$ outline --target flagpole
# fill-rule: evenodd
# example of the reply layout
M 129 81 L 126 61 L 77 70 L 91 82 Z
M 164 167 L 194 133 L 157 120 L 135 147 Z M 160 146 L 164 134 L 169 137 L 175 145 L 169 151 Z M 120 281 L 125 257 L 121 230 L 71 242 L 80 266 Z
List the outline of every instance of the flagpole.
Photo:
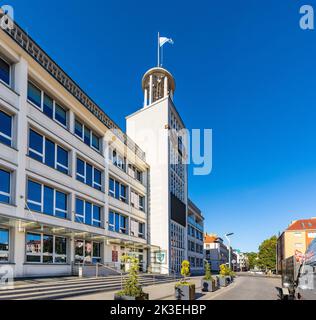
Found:
M 160 42 L 159 44 L 160 40 L 159 42 L 160 38 L 160 34 L 158 31 L 158 65 L 156 66 L 160 67 Z

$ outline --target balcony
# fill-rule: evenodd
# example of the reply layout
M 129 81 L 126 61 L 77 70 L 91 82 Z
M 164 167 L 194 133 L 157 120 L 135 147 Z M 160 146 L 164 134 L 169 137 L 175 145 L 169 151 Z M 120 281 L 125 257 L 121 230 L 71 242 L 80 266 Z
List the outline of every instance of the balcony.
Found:
M 199 230 L 199 231 L 204 232 L 204 228 L 203 225 L 200 224 L 195 221 L 195 219 L 189 216 L 188 219 L 188 223 Z

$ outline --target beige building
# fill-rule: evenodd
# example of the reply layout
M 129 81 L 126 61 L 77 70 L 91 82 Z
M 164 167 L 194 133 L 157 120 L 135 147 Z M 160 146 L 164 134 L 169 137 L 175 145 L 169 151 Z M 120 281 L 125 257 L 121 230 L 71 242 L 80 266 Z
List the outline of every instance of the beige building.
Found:
M 301 220 L 293 221 L 289 226 L 279 237 L 277 243 L 277 272 L 282 273 L 282 261 L 294 255 L 306 254 L 305 253 L 308 247 L 313 240 L 316 236 L 316 218 L 309 219 L 305 219 Z

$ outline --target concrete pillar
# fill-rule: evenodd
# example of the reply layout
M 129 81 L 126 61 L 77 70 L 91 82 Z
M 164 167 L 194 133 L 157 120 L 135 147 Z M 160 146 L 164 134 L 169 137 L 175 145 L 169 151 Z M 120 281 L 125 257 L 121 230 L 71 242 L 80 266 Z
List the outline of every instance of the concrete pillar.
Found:
M 153 77 L 154 76 L 150 75 L 149 88 L 149 105 L 151 105 L 153 101 Z
M 74 134 L 75 128 L 75 115 L 73 111 L 71 110 L 70 109 L 68 113 L 69 115 L 69 128 L 70 132 Z
M 25 59 L 21 58 L 21 60 L 16 64 L 14 69 L 15 89 L 19 96 L 19 104 L 18 106 L 20 110 L 17 116 L 17 136 L 16 144 L 18 151 L 18 166 L 16 174 L 17 183 L 16 184 L 16 196 L 17 216 L 23 219 L 25 215 L 26 189 L 26 158 L 28 141 L 27 108 L 27 91 L 28 69 L 28 65 Z M 19 229 L 16 225 L 14 229 L 14 257 L 13 257 L 15 265 L 15 276 L 23 276 L 23 266 L 25 258 L 25 235 L 24 230 Z
M 168 93 L 168 78 L 169 77 L 165 76 L 164 81 L 164 98 L 167 97 Z
M 145 108 L 148 104 L 148 91 L 146 88 L 144 91 L 144 106 Z

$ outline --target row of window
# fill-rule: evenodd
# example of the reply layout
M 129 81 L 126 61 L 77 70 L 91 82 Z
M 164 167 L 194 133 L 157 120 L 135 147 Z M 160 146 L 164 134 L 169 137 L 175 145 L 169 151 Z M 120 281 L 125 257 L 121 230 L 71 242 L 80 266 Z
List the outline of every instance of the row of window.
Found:
M 60 218 L 67 219 L 69 210 L 68 207 L 68 194 L 59 190 L 53 188 L 49 186 L 28 179 L 27 184 L 27 209 Z M 95 204 L 80 198 L 76 196 L 75 209 L 75 221 L 81 223 L 97 227 L 102 227 L 102 208 Z M 0 170 L 0 202 L 9 203 L 11 202 L 11 172 L 1 169 Z M 109 215 L 109 230 L 121 233 L 128 234 L 128 217 L 125 216 L 118 213 L 110 212 Z M 143 230 L 144 226 L 140 226 L 138 237 L 143 237 L 145 233 L 140 230 Z M 136 234 L 133 229 L 133 235 Z
M 30 102 L 42 111 L 46 115 L 50 118 L 54 120 L 66 128 L 68 127 L 68 111 L 58 103 L 46 93 L 31 82 L 28 82 L 28 101 Z M 80 120 L 76 119 L 75 124 L 74 131 L 76 136 L 80 138 L 83 142 L 95 150 L 100 151 L 101 149 L 100 137 L 84 124 Z
M 69 174 L 69 164 L 70 160 L 69 151 L 65 148 L 46 137 L 33 129 L 29 129 L 29 146 L 28 153 L 30 157 L 47 165 L 65 174 Z M 82 159 L 77 158 L 76 167 L 76 176 L 77 180 L 82 182 L 99 190 L 102 190 L 102 173 L 101 171 Z M 2 142 L 9 146 L 12 146 L 12 116 L 0 110 L 0 142 Z M 137 174 L 135 176 L 138 180 L 142 180 L 142 173 L 136 169 Z M 123 193 L 119 200 L 124 200 L 124 195 Z
M 195 267 L 197 267 L 202 268 L 203 266 L 203 258 L 201 258 L 189 257 L 190 265 L 190 266 L 194 268 Z
M 202 242 L 203 240 L 203 233 L 194 228 L 193 226 L 189 225 L 188 226 L 188 235 L 189 235 L 196 238 L 197 239 L 201 240 Z
M 133 165 L 129 164 L 127 168 L 126 165 L 126 158 L 122 156 L 114 149 L 110 148 L 109 151 L 109 158 L 113 165 L 114 165 L 119 168 L 123 171 L 125 172 L 135 179 L 142 183 L 143 183 L 143 173 L 137 168 Z
M 203 245 L 197 244 L 192 241 L 188 240 L 188 249 L 189 251 L 198 253 L 203 254 Z
M 129 203 L 129 199 L 127 198 L 127 194 L 128 186 L 110 177 L 109 182 L 109 195 L 112 197 L 125 203 Z M 133 190 L 131 190 L 131 196 L 130 202 L 132 206 L 142 211 L 145 211 L 145 197 L 139 194 Z
M 28 232 L 26 235 L 26 242 L 25 246 L 26 262 L 31 263 L 54 264 L 63 264 L 67 263 L 68 245 L 68 239 L 65 237 L 51 235 L 47 234 Z M 83 240 L 76 239 L 75 242 L 75 262 L 78 263 L 80 262 L 91 263 L 101 262 L 101 243 L 93 241 Z M 9 262 L 9 230 L 0 228 L 0 262 Z

